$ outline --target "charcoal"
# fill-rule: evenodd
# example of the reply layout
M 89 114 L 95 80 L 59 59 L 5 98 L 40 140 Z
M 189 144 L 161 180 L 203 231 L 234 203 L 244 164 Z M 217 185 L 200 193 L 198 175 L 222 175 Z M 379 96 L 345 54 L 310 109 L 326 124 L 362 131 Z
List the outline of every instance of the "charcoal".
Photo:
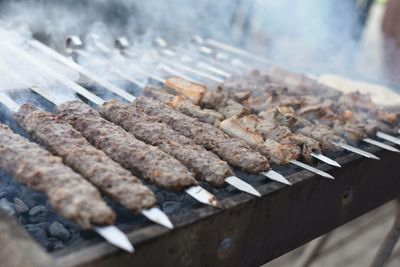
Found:
M 53 237 L 59 239 L 63 241 L 66 241 L 70 239 L 71 235 L 69 231 L 64 227 L 64 225 L 59 222 L 55 221 L 51 223 L 49 229 L 48 228 L 48 233 Z
M 0 209 L 2 209 L 6 214 L 10 216 L 14 216 L 16 213 L 15 209 L 12 203 L 9 202 L 6 198 L 2 198 L 1 200 L 0 198 Z
M 46 220 L 48 215 L 48 211 L 46 207 L 42 205 L 39 205 L 35 206 L 29 210 L 29 221 L 32 223 L 37 223 L 42 222 Z
M 27 205 L 20 199 L 16 197 L 13 200 L 15 209 L 17 213 L 17 214 L 21 214 L 27 212 L 29 209 Z

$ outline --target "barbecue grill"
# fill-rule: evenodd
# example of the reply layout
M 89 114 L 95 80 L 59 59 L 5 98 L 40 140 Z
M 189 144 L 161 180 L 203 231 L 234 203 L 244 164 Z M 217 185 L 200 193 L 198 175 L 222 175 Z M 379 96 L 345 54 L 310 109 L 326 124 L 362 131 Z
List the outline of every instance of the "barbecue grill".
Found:
M 273 164 L 271 171 L 265 168 L 252 174 L 238 170 L 242 161 L 231 161 L 239 164 L 234 170 L 234 174 L 224 179 L 229 185 L 220 189 L 202 181 L 185 192 L 175 192 L 160 188 L 149 182 L 144 182 L 155 194 L 159 205 L 155 209 L 166 214 L 174 225 L 172 230 L 149 222 L 106 197 L 105 202 L 115 211 L 117 218 L 114 227 L 122 231 L 134 245 L 136 250 L 133 254 L 124 252 L 110 243 L 109 235 L 103 234 L 109 242 L 101 239 L 91 231 L 84 231 L 76 224 L 64 219 L 48 205 L 45 196 L 17 183 L 9 173 L 2 173 L 4 183 L 15 189 L 12 193 L 6 191 L 3 195 L 14 200 L 29 197 L 35 198 L 35 203 L 27 207 L 29 214 L 19 213 L 19 225 L 5 216 L 0 222 L 7 234 L 0 241 L 13 247 L 22 247 L 13 259 L 8 259 L 10 264 L 38 266 L 109 266 L 113 264 L 120 266 L 142 265 L 154 266 L 257 266 L 269 261 L 374 209 L 400 195 L 400 184 L 397 173 L 398 150 L 392 144 L 399 141 L 396 137 L 379 133 L 379 139 L 366 138 L 355 147 L 341 144 L 343 148 L 358 153 L 334 152 L 324 155 L 313 152 L 314 161 L 306 163 L 294 159 L 281 166 Z M 58 80 L 62 85 L 71 89 L 85 102 L 99 108 L 110 95 L 122 102 L 129 100 L 139 113 L 142 103 L 153 103 L 150 98 L 136 99 L 144 82 L 136 77 L 123 76 L 117 66 L 111 69 L 123 80 L 107 81 L 57 52 L 37 41 L 28 41 L 29 45 L 42 51 L 47 51 L 90 80 L 90 83 L 77 83 L 36 60 L 33 56 L 8 43 L 3 46 Z M 14 121 L 9 110 L 16 113 L 19 108 L 18 99 L 28 99 L 47 111 L 54 111 L 67 100 L 39 85 L 22 90 L 13 88 L 9 94 L 1 93 L 2 112 L 0 121 L 10 126 L 14 132 L 27 137 L 36 142 L 40 141 L 35 131 L 27 132 Z M 170 75 L 178 76 L 195 83 L 222 82 L 232 68 L 221 69 L 206 57 L 199 61 L 205 69 L 195 69 L 182 63 L 169 61 L 160 56 L 161 69 Z M 237 60 L 230 62 L 242 71 L 252 66 L 246 58 L 258 64 L 272 64 L 268 60 L 259 58 L 245 51 L 225 45 L 225 52 L 237 54 Z M 174 115 L 153 114 L 142 106 L 144 118 L 154 124 L 159 124 L 188 138 L 180 128 L 166 121 Z M 69 232 L 69 236 L 62 245 L 54 238 L 55 226 L 49 221 L 61 221 Z M 69 49 L 79 57 L 83 57 L 86 51 L 80 48 L 77 37 L 68 38 Z M 153 79 L 152 83 L 166 83 L 166 78 L 137 66 L 136 71 Z M 196 42 L 202 46 L 200 54 L 193 54 L 194 58 L 213 50 L 205 44 L 219 46 L 219 42 L 204 43 L 204 39 L 197 37 Z M 129 53 L 126 40 L 119 38 L 117 42 L 119 48 Z M 32 229 L 39 223 L 45 223 L 48 234 Z M 94 37 L 94 42 L 105 54 L 111 51 Z M 203 145 L 224 160 L 229 160 L 225 153 L 217 154 L 211 145 Z M 87 139 L 91 138 L 70 119 L 71 125 Z M 36 242 L 22 230 L 22 225 L 40 242 Z M 156 43 L 167 51 L 166 43 L 160 38 Z M 23 251 L 37 251 L 39 256 L 31 257 Z M 181 119 L 191 121 L 191 117 L 182 115 Z M 208 129 L 215 127 L 205 123 L 201 125 Z M 165 148 L 164 153 L 169 155 L 174 152 Z M 182 114 L 171 108 L 171 114 Z M 158 217 L 152 220 L 164 225 Z M 160 102 L 153 102 L 161 106 L 167 104 Z M 155 218 L 142 212 L 149 219 Z M 194 128 L 198 120 L 192 120 Z M 8 213 L 15 215 L 11 208 Z M 193 142 L 193 147 L 200 144 Z M 101 235 L 101 228 L 96 228 Z

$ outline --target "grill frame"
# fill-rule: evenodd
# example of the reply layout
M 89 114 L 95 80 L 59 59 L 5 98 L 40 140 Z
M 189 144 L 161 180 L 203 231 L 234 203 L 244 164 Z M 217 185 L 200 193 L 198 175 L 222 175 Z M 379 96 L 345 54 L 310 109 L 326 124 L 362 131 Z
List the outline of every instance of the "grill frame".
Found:
M 289 251 L 354 219 L 400 196 L 400 180 L 398 176 L 400 169 L 397 164 L 400 155 L 367 145 L 364 149 L 381 157 L 379 161 L 362 158 L 354 154 L 348 154 L 337 157 L 336 160 L 342 165 L 341 169 L 334 169 L 325 164 L 319 165 L 322 170 L 329 170 L 337 181 L 332 181 L 318 177 L 306 171 L 295 172 L 287 177 L 294 183 L 291 187 L 269 182 L 256 188 L 263 194 L 262 198 L 255 198 L 242 193 L 223 200 L 226 209 L 220 211 L 206 206 L 175 218 L 178 223 L 176 229 L 169 231 L 155 224 L 135 231 L 127 232 L 129 237 L 137 249 L 134 254 L 127 254 L 102 241 L 86 241 L 78 247 L 70 248 L 51 254 L 58 266 L 100 267 L 113 265 L 118 266 L 257 266 L 270 261 Z

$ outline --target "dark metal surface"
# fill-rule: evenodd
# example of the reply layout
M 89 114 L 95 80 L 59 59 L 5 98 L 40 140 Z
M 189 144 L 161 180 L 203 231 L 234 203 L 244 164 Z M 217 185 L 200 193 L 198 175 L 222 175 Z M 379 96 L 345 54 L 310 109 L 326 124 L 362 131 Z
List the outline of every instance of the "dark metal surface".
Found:
M 258 266 L 271 260 L 393 199 L 400 196 L 400 179 L 399 155 L 368 146 L 368 151 L 373 152 L 382 159 L 378 161 L 365 159 L 353 154 L 347 154 L 336 159 L 343 167 L 334 169 L 324 164 L 320 169 L 327 170 L 336 177 L 336 182 L 314 176 L 306 171 L 298 172 L 289 176 L 294 185 L 289 187 L 274 183 L 261 184 L 257 189 L 263 194 L 263 198 L 254 198 L 244 194 L 239 194 L 223 200 L 226 209 L 218 211 L 208 207 L 194 210 L 186 214 L 181 214 L 173 220 L 180 223 L 174 231 L 168 231 L 155 225 L 133 231 L 129 235 L 137 250 L 133 255 L 122 252 L 101 241 L 88 242 L 77 248 L 62 251 L 54 255 L 59 266 L 172 266 Z

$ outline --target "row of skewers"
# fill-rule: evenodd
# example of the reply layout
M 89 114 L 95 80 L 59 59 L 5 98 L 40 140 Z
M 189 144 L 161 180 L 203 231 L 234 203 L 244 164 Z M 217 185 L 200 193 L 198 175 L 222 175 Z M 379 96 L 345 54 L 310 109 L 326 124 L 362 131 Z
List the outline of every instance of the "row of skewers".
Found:
M 204 181 L 217 188 L 228 183 L 245 192 L 260 196 L 259 192 L 249 184 L 236 177 L 232 167 L 251 173 L 261 173 L 272 179 L 289 184 L 288 180 L 272 170 L 270 164 L 294 164 L 328 178 L 334 179 L 331 175 L 301 161 L 311 162 L 311 158 L 315 157 L 335 166 L 341 165 L 321 154 L 341 149 L 347 149 L 372 158 L 378 158 L 353 146 L 380 130 L 391 131 L 398 126 L 398 116 L 381 110 L 367 101 L 374 109 L 374 116 L 364 115 L 365 99 L 352 98 L 356 105 L 345 97 L 303 76 L 297 76 L 279 69 L 263 74 L 256 72 L 240 77 L 231 77 L 215 88 L 207 87 L 175 69 L 173 64 L 163 67 L 181 76 L 165 79 L 151 73 L 151 77 L 161 82 L 164 86 L 146 86 L 106 60 L 110 53 L 102 61 L 115 73 L 126 77 L 135 84 L 143 87 L 145 97 L 136 97 L 37 41 L 33 40 L 28 43 L 34 48 L 70 67 L 129 103 L 106 101 L 45 65 L 24 51 L 10 44 L 1 44 L 4 48 L 68 87 L 97 106 L 98 111 L 81 101 L 73 100 L 66 102 L 63 97 L 53 93 L 41 86 L 31 86 L 32 90 L 49 100 L 57 106 L 59 113 L 55 114 L 41 110 L 30 104 L 19 105 L 7 95 L 2 95 L 1 102 L 11 109 L 17 122 L 40 143 L 44 144 L 53 155 L 13 133 L 4 125 L 2 129 L 11 142 L 1 142 L 12 155 L 21 159 L 18 167 L 6 161 L 0 166 L 11 172 L 18 179 L 32 187 L 46 193 L 51 203 L 62 215 L 78 223 L 84 228 L 94 228 L 108 240 L 125 248 L 130 247 L 114 239 L 106 231 L 115 232 L 115 228 L 103 228 L 98 226 L 112 224 L 115 216 L 99 198 L 99 194 L 92 184 L 121 204 L 171 229 L 173 224 L 155 205 L 155 195 L 135 177 L 132 173 L 163 188 L 185 191 L 201 202 L 219 207 L 220 203 L 214 196 L 198 185 L 198 181 Z M 63 189 L 71 185 L 60 183 L 66 174 L 75 176 L 70 182 L 92 193 L 72 195 Z M 19 144 L 24 144 L 41 164 L 32 164 L 23 158 Z M 80 41 L 78 37 L 68 38 L 69 49 L 81 56 L 87 57 L 86 51 L 76 48 Z M 326 103 L 315 97 L 327 92 L 341 101 Z M 81 203 L 76 206 L 88 205 L 95 202 L 99 204 L 99 210 L 87 207 L 72 211 L 69 203 Z M 124 55 L 128 53 L 127 42 L 122 39 L 117 42 Z M 113 52 L 96 39 L 96 46 L 106 53 Z M 375 140 L 369 139 L 393 151 L 398 149 Z M 59 168 L 60 159 L 70 167 Z M 134 66 L 139 72 L 146 74 L 147 70 Z M 214 69 L 226 74 L 228 70 Z

